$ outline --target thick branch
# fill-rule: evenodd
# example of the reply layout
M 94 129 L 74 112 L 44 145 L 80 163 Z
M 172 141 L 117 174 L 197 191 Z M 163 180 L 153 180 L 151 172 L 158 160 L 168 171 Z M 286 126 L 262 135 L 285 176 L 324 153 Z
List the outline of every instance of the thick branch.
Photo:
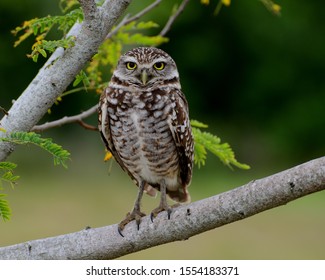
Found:
M 132 0 L 106 0 L 101 7 L 95 8 L 91 5 L 95 1 L 86 0 L 81 1 L 84 11 L 87 10 L 87 19 L 81 24 L 75 24 L 70 31 L 68 36 L 75 36 L 75 46 L 66 50 L 60 48 L 55 51 L 34 79 L 22 94 L 15 102 L 8 112 L 0 122 L 2 127 L 6 132 L 19 131 L 30 131 L 39 121 L 60 95 L 63 92 L 89 60 L 96 52 L 116 21 L 121 15 Z M 14 149 L 14 145 L 6 142 L 0 142 L 0 161 L 4 160 Z M 0 132 L 1 138 L 4 132 Z
M 143 218 L 138 231 L 134 222 L 127 225 L 123 232 L 124 238 L 117 233 L 117 224 L 100 228 L 88 229 L 73 233 L 45 239 L 31 241 L 6 247 L 0 248 L 0 259 L 111 259 L 169 242 L 185 240 L 194 235 L 249 217 L 258 213 L 287 203 L 303 196 L 325 189 L 325 156 L 268 177 L 253 181 L 243 186 L 221 194 L 174 209 L 169 221 L 165 212 L 161 213 L 152 223 L 148 216 Z
M 85 21 L 89 21 L 93 20 L 96 16 L 97 11 L 97 7 L 95 1 L 96 0 L 79 0 L 79 2 L 83 10 L 84 16 Z

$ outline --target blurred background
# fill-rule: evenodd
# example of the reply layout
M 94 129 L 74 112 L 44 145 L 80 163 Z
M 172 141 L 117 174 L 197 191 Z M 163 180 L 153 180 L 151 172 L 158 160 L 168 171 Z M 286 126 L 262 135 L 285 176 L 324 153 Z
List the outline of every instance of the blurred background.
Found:
M 195 170 L 190 190 L 193 202 L 247 183 L 251 180 L 261 178 L 324 155 L 325 151 L 325 22 L 322 1 L 277 1 L 282 7 L 282 17 L 273 16 L 259 1 L 232 1 L 230 8 L 224 7 L 218 16 L 212 16 L 217 2 L 212 0 L 210 6 L 202 6 L 198 0 L 192 0 L 168 34 L 170 42 L 160 47 L 169 53 L 177 62 L 183 88 L 189 102 L 191 118 L 209 124 L 209 130 L 231 145 L 238 160 L 251 166 L 249 171 L 231 170 L 221 164 L 219 160 L 209 155 L 205 166 Z M 52 159 L 45 152 L 31 146 L 18 148 L 8 159 L 18 164 L 16 174 L 22 176 L 14 190 L 4 185 L 13 212 L 12 219 L 7 222 L 0 221 L 0 247 L 22 242 L 81 230 L 87 226 L 98 227 L 119 222 L 132 207 L 137 191 L 132 182 L 114 162 L 110 171 L 110 163 L 103 163 L 104 147 L 97 132 L 87 131 L 76 125 L 68 125 L 42 133 L 71 152 L 71 161 L 68 169 L 53 166 Z M 239 222 L 222 227 L 191 238 L 187 241 L 167 244 L 123 257 L 127 259 L 325 259 L 325 253 L 325 192 L 314 194 Z M 45 62 L 41 58 L 37 64 L 26 57 L 34 41 L 30 40 L 13 49 L 14 37 L 9 32 L 25 20 L 37 17 L 59 14 L 58 1 L 31 1 L 1 0 L 0 5 L 0 106 L 9 109 L 13 100 L 18 98 Z M 68 96 L 58 105 L 53 105 L 51 115 L 45 116 L 42 122 L 78 113 L 96 104 L 98 98 L 97 94 L 84 92 Z M 167 19 L 174 3 L 180 1 L 164 1 L 159 7 L 146 16 L 145 20 L 153 20 L 163 26 Z M 128 11 L 133 14 L 153 1 L 146 0 L 133 2 Z M 158 203 L 158 199 L 144 197 L 143 207 L 148 214 Z M 86 121 L 96 126 L 96 115 Z

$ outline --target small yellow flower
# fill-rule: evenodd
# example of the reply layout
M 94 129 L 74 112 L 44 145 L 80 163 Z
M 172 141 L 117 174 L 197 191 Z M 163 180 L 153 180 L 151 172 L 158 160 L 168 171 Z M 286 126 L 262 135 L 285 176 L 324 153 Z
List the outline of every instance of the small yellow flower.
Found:
M 279 14 L 281 10 L 281 6 L 277 4 L 273 4 L 272 7 L 273 12 L 277 14 Z
M 228 6 L 230 6 L 231 2 L 231 0 L 222 0 L 223 5 Z
M 201 0 L 201 3 L 205 5 L 209 5 L 209 2 L 211 1 L 207 0 Z
M 112 157 L 112 153 L 108 151 L 107 150 L 104 158 L 104 160 L 105 162 L 110 160 Z

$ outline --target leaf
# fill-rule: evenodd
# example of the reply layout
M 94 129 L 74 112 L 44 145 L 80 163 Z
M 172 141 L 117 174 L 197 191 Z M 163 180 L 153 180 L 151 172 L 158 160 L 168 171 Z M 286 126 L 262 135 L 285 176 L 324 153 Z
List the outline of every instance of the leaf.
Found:
M 5 194 L 0 193 L 0 217 L 5 221 L 9 220 L 11 215 L 11 209 L 10 209 L 8 201 L 3 198 L 7 196 Z
M 40 135 L 33 132 L 11 132 L 7 137 L 1 138 L 0 139 L 0 140 L 22 145 L 31 144 L 38 146 L 48 152 L 53 156 L 54 164 L 55 165 L 59 165 L 60 163 L 63 167 L 67 168 L 66 161 L 70 159 L 70 153 L 66 150 L 63 149 L 62 146 L 52 142 L 52 139 L 48 138 L 42 138 Z
M 236 160 L 235 155 L 228 143 L 222 143 L 220 138 L 207 132 L 203 132 L 197 127 L 203 128 L 207 126 L 202 123 L 197 121 L 191 121 L 192 128 L 195 145 L 194 146 L 194 162 L 199 168 L 204 165 L 206 160 L 207 152 L 208 151 L 215 155 L 226 165 L 231 168 L 232 165 L 242 169 L 247 169 L 251 168 L 248 165 L 240 163 Z
M 75 87 L 81 82 L 83 82 L 83 84 L 85 88 L 88 87 L 90 83 L 87 75 L 82 69 L 79 74 L 76 77 L 74 82 L 73 83 L 73 87 Z
M 0 162 L 0 169 L 8 170 L 12 170 L 16 168 L 17 166 L 17 164 L 10 162 Z
M 205 124 L 196 120 L 191 120 L 190 122 L 192 127 L 203 128 L 208 128 L 208 125 Z
M 63 32 L 65 36 L 72 26 L 78 21 L 82 21 L 83 17 L 82 9 L 79 7 L 75 9 L 64 15 L 56 16 L 48 16 L 41 18 L 35 18 L 24 22 L 22 26 L 17 27 L 11 31 L 14 36 L 16 36 L 21 33 L 23 33 L 14 44 L 15 48 L 17 46 L 25 40 L 32 35 L 36 36 L 40 35 L 44 38 L 52 28 L 56 25 L 58 26 L 57 29 Z M 61 39 L 57 41 L 62 41 Z
M 147 21 L 149 22 L 140 22 L 136 25 L 136 29 L 139 30 L 143 29 L 158 28 L 159 26 L 158 24 L 152 21 Z

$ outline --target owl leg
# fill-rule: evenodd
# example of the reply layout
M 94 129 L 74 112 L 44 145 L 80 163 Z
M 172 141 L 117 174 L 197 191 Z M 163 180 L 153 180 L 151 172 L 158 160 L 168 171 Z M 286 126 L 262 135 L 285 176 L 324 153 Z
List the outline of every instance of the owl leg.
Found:
M 160 202 L 159 206 L 152 211 L 150 216 L 151 220 L 152 221 L 159 213 L 163 211 L 167 211 L 168 217 L 168 219 L 170 219 L 171 211 L 172 211 L 170 206 L 169 206 L 167 202 L 166 189 L 166 183 L 164 179 L 163 179 L 160 184 L 161 199 Z
M 118 231 L 121 236 L 124 237 L 122 233 L 123 230 L 126 225 L 130 222 L 134 220 L 136 221 L 137 227 L 139 231 L 139 226 L 141 221 L 141 217 L 143 217 L 147 215 L 145 214 L 140 211 L 140 205 L 144 190 L 144 189 L 146 182 L 144 181 L 142 181 L 139 186 L 139 190 L 134 206 L 132 211 L 127 214 L 125 219 L 120 222 L 118 226 Z

